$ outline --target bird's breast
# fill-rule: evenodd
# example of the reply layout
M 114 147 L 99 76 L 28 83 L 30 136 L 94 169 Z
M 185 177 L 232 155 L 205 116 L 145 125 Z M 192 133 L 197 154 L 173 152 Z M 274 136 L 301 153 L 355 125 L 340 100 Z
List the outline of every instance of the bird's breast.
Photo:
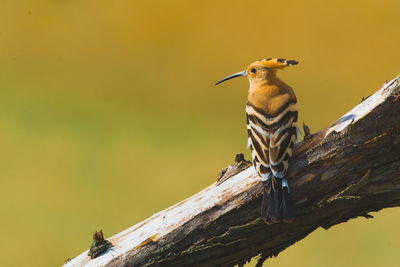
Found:
M 272 116 L 279 114 L 283 107 L 287 106 L 288 102 L 296 102 L 296 99 L 292 95 L 288 93 L 274 94 L 260 90 L 255 90 L 249 93 L 248 98 L 248 103 L 257 109 L 262 110 L 264 114 Z

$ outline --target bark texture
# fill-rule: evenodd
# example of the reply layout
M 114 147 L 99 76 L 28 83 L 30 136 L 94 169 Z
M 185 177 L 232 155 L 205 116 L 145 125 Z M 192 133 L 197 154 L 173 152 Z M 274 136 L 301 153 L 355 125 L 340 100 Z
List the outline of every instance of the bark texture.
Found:
M 305 237 L 320 226 L 326 229 L 332 226 L 360 216 L 372 218 L 368 213 L 388 207 L 400 206 L 400 78 L 397 77 L 358 105 L 329 127 L 309 136 L 296 146 L 294 157 L 291 161 L 288 177 L 296 213 L 295 221 L 289 224 L 281 223 L 267 226 L 260 217 L 262 186 L 253 168 L 245 168 L 228 179 L 213 184 L 191 197 L 154 215 L 146 220 L 110 238 L 113 247 L 97 258 L 91 260 L 86 251 L 66 264 L 66 266 L 224 266 L 241 265 L 255 256 L 260 255 L 259 265 L 269 257 L 274 256 L 289 246 Z

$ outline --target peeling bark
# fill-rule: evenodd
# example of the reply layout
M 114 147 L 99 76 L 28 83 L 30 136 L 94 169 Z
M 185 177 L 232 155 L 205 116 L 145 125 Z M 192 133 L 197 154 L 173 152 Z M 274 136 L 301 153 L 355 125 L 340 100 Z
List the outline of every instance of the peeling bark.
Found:
M 360 216 L 372 218 L 368 213 L 388 207 L 400 206 L 400 80 L 398 76 L 374 94 L 365 99 L 358 105 L 329 127 L 309 136 L 296 146 L 294 157 L 291 161 L 288 176 L 296 212 L 295 222 L 289 224 L 281 223 L 267 226 L 260 217 L 262 186 L 253 168 L 248 168 L 223 181 L 211 185 L 195 195 L 154 215 L 109 239 L 113 246 L 100 256 L 94 259 L 89 258 L 86 251 L 64 265 L 67 266 L 232 266 L 236 264 L 242 265 L 253 257 L 260 255 L 258 267 L 269 257 L 278 255 L 284 249 L 303 238 L 320 226 L 328 230 L 332 226 Z

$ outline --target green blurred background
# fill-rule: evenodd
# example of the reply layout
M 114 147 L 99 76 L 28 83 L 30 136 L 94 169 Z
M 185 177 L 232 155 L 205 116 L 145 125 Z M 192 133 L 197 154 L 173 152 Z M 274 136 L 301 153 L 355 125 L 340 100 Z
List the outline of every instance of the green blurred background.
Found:
M 399 34 L 400 22 L 400 1 L 350 1 L 146 1 L 70 1 L 58 0 L 36 1 L 0 0 L 0 156 L 1 266 L 56 266 L 88 249 L 93 231 L 101 228 L 108 237 L 193 194 L 214 182 L 219 171 L 233 161 L 235 153 L 246 151 L 245 106 L 248 83 L 245 78 L 232 81 L 215 88 L 214 83 L 227 75 L 244 69 L 250 62 L 267 57 L 280 57 L 299 60 L 301 64 L 283 71 L 280 76 L 295 89 L 299 102 L 300 122 L 305 121 L 314 132 L 330 124 L 368 95 L 380 88 L 384 82 L 400 74 Z M 271 266 L 399 266 L 400 236 L 400 208 L 392 208 L 374 214 L 375 220 L 357 219 L 325 231 L 320 229 L 267 262 Z

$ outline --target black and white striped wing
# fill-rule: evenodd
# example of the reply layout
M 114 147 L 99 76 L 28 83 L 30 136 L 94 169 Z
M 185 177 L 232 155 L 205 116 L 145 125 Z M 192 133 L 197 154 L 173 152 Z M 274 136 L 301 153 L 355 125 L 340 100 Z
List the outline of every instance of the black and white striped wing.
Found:
M 263 182 L 268 180 L 271 176 L 269 153 L 270 140 L 269 139 L 268 127 L 264 121 L 264 115 L 258 112 L 252 107 L 249 105 L 246 106 L 247 121 L 248 141 L 248 145 L 250 146 L 253 160 L 253 164 L 255 168 L 257 173 Z
M 271 120 L 272 123 L 269 130 L 270 135 L 270 139 L 269 156 L 271 170 L 275 178 L 284 178 L 287 172 L 288 168 L 288 163 L 289 159 L 292 155 L 294 149 L 294 145 L 297 139 L 298 128 L 296 123 L 298 118 L 297 103 L 290 103 L 287 108 L 278 115 Z
M 292 102 L 287 104 L 279 114 L 272 116 L 265 114 L 260 110 L 249 105 L 246 106 L 247 120 L 247 126 L 249 138 L 249 142 L 251 149 L 254 165 L 258 174 L 263 182 L 268 180 L 272 175 L 277 178 L 283 178 L 286 174 L 288 167 L 288 161 L 292 154 L 294 148 L 294 144 L 297 139 L 297 124 L 296 124 L 298 115 L 296 102 Z

